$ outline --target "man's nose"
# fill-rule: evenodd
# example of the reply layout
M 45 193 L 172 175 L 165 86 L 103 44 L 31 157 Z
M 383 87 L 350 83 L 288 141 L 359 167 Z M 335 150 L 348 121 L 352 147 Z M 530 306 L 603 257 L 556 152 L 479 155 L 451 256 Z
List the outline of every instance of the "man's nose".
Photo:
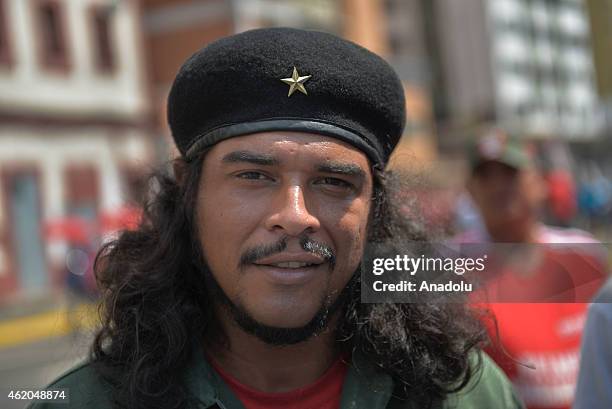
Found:
M 279 190 L 276 194 L 270 214 L 266 221 L 266 227 L 270 230 L 282 229 L 283 233 L 292 236 L 298 236 L 305 232 L 311 233 L 317 231 L 320 227 L 319 219 L 309 211 L 304 191 L 302 185 L 291 185 Z

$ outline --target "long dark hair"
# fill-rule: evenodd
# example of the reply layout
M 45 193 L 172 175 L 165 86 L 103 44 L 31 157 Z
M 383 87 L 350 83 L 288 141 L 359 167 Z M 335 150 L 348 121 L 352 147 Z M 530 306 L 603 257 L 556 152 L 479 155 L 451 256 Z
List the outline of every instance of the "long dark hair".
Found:
M 195 208 L 202 165 L 203 155 L 189 163 L 179 162 L 184 170 L 179 181 L 168 172 L 158 173 L 152 180 L 152 195 L 144 209 L 143 221 L 137 230 L 123 232 L 119 238 L 105 245 L 96 257 L 95 272 L 102 295 L 101 309 L 102 327 L 97 333 L 92 348 L 92 363 L 99 374 L 113 386 L 113 404 L 118 408 L 189 408 L 191 403 L 182 375 L 192 356 L 193 340 L 204 340 L 222 335 L 213 310 L 213 303 L 194 257 L 201 252 L 195 236 Z M 395 386 L 394 395 L 400 399 L 409 399 L 422 408 L 443 400 L 448 393 L 464 388 L 476 369 L 470 362 L 470 352 L 482 344 L 486 333 L 473 311 L 464 303 L 361 304 L 357 277 L 352 283 L 339 325 L 336 329 L 338 347 L 347 352 L 358 351 L 379 368 L 393 377 Z M 394 175 L 374 169 L 374 195 L 369 227 L 369 239 L 376 241 L 391 239 L 401 242 L 425 241 L 427 237 L 419 227 L 418 221 L 401 215 L 395 205 L 394 194 L 401 188 Z

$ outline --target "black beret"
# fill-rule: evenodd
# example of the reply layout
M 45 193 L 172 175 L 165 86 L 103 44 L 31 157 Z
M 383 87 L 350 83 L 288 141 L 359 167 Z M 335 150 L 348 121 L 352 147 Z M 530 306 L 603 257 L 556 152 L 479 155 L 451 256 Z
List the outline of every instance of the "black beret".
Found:
M 168 96 L 168 119 L 174 140 L 181 154 L 188 160 L 203 150 L 226 138 L 264 131 L 301 131 L 331 136 L 352 144 L 366 153 L 373 163 L 384 166 L 401 136 L 405 122 L 405 102 L 402 84 L 393 70 L 381 57 L 351 42 L 327 33 L 288 28 L 268 28 L 248 31 L 212 42 L 189 58 L 179 70 Z

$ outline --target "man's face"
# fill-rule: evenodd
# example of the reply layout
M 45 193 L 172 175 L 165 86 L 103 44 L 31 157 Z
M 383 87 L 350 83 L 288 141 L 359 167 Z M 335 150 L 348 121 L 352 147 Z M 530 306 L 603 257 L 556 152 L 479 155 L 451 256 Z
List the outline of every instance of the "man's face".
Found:
M 481 210 L 485 222 L 490 230 L 509 229 L 521 229 L 533 219 L 543 198 L 543 187 L 539 176 L 536 170 L 532 168 L 518 169 L 496 161 L 488 161 L 477 167 L 473 174 L 469 184 L 469 189 L 476 203 Z
M 332 303 L 357 269 L 363 253 L 373 185 L 368 159 L 363 152 L 336 139 L 315 134 L 288 132 L 267 132 L 231 138 L 215 145 L 205 156 L 197 201 L 197 221 L 200 241 L 206 261 L 215 279 L 229 300 L 259 324 L 277 328 L 296 328 L 305 326 L 325 307 Z

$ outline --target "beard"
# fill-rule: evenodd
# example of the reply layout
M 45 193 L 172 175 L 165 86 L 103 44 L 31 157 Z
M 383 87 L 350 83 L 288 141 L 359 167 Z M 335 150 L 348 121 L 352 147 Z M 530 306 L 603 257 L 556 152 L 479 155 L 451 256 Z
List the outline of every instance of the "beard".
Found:
M 200 255 L 195 259 L 199 261 L 198 269 L 204 277 L 207 291 L 214 304 L 226 310 L 235 322 L 243 331 L 256 337 L 267 344 L 275 346 L 293 345 L 307 340 L 322 333 L 327 328 L 332 317 L 346 306 L 359 276 L 358 272 L 354 273 L 350 280 L 339 294 L 329 293 L 324 295 L 321 299 L 319 308 L 311 320 L 303 326 L 286 328 L 267 325 L 254 318 L 239 301 L 230 299 L 218 282 L 200 251 Z M 259 258 L 278 252 L 282 252 L 286 246 L 286 238 L 273 246 L 263 246 L 247 251 L 238 263 L 242 266 Z M 336 262 L 332 251 L 324 245 L 303 237 L 300 242 L 303 249 L 321 255 L 330 263 L 330 275 Z

